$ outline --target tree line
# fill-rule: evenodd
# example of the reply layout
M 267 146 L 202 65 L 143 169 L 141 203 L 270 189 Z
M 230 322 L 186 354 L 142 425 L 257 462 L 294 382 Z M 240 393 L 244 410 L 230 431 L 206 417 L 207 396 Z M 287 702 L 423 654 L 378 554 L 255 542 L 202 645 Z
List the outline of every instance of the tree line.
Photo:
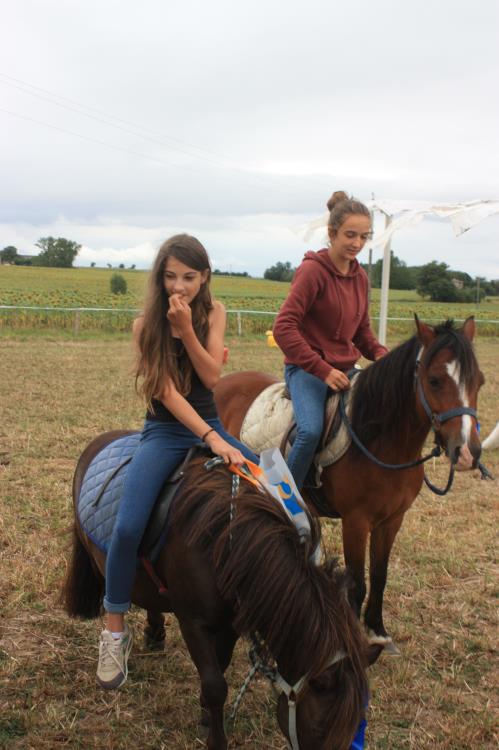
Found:
M 415 290 L 422 296 L 438 302 L 472 302 L 481 301 L 486 295 L 491 296 L 499 295 L 499 279 L 493 280 L 488 280 L 482 277 L 472 277 L 467 273 L 453 270 L 445 263 L 434 260 L 422 266 L 409 266 L 395 255 L 392 250 L 389 288 L 400 290 Z M 279 262 L 265 270 L 264 278 L 277 281 L 291 281 L 295 271 L 290 262 Z M 364 269 L 370 276 L 372 288 L 381 288 L 382 268 L 382 259 L 378 259 L 369 269 L 367 264 L 361 264 Z
M 489 280 L 482 277 L 472 277 L 467 273 L 453 270 L 445 263 L 434 260 L 424 266 L 409 266 L 392 252 L 391 257 L 390 288 L 400 290 L 414 290 L 433 301 L 444 302 L 474 302 L 482 300 L 486 295 L 493 296 L 499 295 L 499 279 Z M 74 261 L 81 247 L 77 242 L 60 237 L 56 238 L 50 236 L 40 238 L 35 244 L 40 250 L 39 255 L 29 256 L 21 255 L 14 246 L 8 246 L 0 251 L 0 262 L 13 264 L 69 268 L 73 266 Z M 264 279 L 291 282 L 296 269 L 289 262 L 278 262 L 264 271 Z M 370 275 L 372 288 L 381 288 L 382 260 L 378 259 L 370 268 L 365 264 L 361 265 Z M 250 277 L 247 272 L 230 272 L 214 269 L 214 275 Z M 119 268 L 124 270 L 124 264 L 120 264 Z
M 41 238 L 34 245 L 41 250 L 37 255 L 29 256 L 19 254 L 17 248 L 10 246 L 5 247 L 0 253 L 0 259 L 2 263 L 9 263 L 17 265 L 31 265 L 36 266 L 69 268 L 73 266 L 73 263 L 81 247 L 77 242 L 63 238 L 55 238 L 50 236 Z

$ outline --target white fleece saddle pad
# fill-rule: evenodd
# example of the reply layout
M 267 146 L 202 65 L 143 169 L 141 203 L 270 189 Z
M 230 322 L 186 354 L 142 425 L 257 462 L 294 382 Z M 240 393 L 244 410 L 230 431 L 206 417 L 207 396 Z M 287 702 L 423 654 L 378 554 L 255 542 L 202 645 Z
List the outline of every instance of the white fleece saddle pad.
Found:
M 280 446 L 284 436 L 294 419 L 292 401 L 284 396 L 286 387 L 284 381 L 269 386 L 260 393 L 251 406 L 244 419 L 241 430 L 241 440 L 255 452 L 259 453 L 265 449 Z M 316 455 L 314 461 L 319 470 L 330 465 L 343 456 L 350 444 L 350 438 L 343 421 L 333 436 L 328 436 L 327 443 Z M 339 393 L 332 393 L 327 402 L 325 423 L 329 424 L 338 408 L 339 402 Z M 350 390 L 346 394 L 346 414 L 350 416 L 352 394 L 355 387 L 356 375 L 352 378 Z M 286 446 L 285 455 L 289 454 L 289 446 Z

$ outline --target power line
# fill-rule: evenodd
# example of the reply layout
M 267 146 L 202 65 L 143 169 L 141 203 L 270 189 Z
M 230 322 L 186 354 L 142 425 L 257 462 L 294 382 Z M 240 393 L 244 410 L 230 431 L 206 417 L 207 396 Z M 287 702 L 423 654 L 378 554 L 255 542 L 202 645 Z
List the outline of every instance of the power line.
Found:
M 220 169 L 230 169 L 238 173 L 248 187 L 259 189 L 263 186 L 268 187 L 268 182 L 257 174 L 251 172 L 248 180 L 248 170 L 244 167 L 227 157 L 189 143 L 168 135 L 160 134 L 156 131 L 104 112 L 94 107 L 73 100 L 9 75 L 0 71 L 0 82 L 43 100 L 54 105 L 76 113 L 124 132 L 168 148 L 196 159 L 200 159 Z M 36 123 L 113 149 L 158 162 L 200 173 L 201 171 L 189 166 L 166 162 L 160 158 L 122 147 L 115 146 L 106 142 L 25 116 L 4 109 L 0 110 L 10 115 Z M 302 196 L 292 190 L 278 186 L 272 186 L 282 194 L 297 198 Z M 181 146 L 171 146 L 168 141 L 180 144 Z M 194 153 L 189 149 L 193 149 L 200 153 Z M 116 123 L 123 123 L 126 127 Z
M 56 105 L 90 118 L 99 121 L 132 134 L 163 145 L 168 145 L 168 140 L 183 147 L 181 148 L 169 146 L 169 147 L 192 156 L 212 161 L 215 159 L 219 161 L 216 165 L 220 166 L 220 161 L 225 162 L 224 166 L 237 170 L 246 171 L 244 167 L 231 158 L 177 138 L 173 136 L 163 134 L 144 126 L 102 111 L 89 105 L 78 102 L 4 73 L 0 71 L 0 77 L 6 79 L 0 82 L 14 87 L 21 91 L 32 95 Z M 132 131 L 115 123 L 120 123 L 135 129 Z M 200 154 L 193 153 L 186 149 L 193 149 Z M 88 114 L 91 112 L 97 115 Z
M 4 108 L 0 108 L 0 111 L 14 117 L 30 122 L 67 134 L 104 146 L 108 148 L 157 162 L 164 165 L 171 166 L 182 169 L 188 169 L 198 172 L 200 171 L 187 165 L 182 165 L 166 161 L 155 156 L 105 142 L 100 140 L 65 128 L 41 121 L 31 117 L 10 111 Z
M 40 88 L 20 81 L 21 86 L 13 82 L 0 80 L 0 83 L 11 86 L 25 93 L 29 94 L 49 103 L 64 109 L 71 111 L 88 118 L 108 125 L 121 131 L 144 139 L 162 146 L 166 146 L 171 149 L 195 158 L 204 160 L 216 166 L 221 166 L 220 162 L 201 153 L 197 154 L 186 148 L 174 147 L 167 143 L 168 140 L 177 140 L 167 136 L 156 137 L 147 134 L 148 129 L 133 124 L 110 115 L 101 112 L 102 116 L 97 116 L 84 111 L 84 109 L 92 109 L 85 105 L 81 105 L 71 100 L 65 100 L 77 106 L 73 106 L 64 103 L 64 98 L 50 92 L 40 93 L 31 90 L 25 87 L 36 88 Z M 123 122 L 128 124 L 136 130 L 116 124 L 116 122 Z M 228 166 L 233 169 L 243 169 L 239 166 L 222 164 L 222 166 Z M 198 147 L 185 144 L 191 149 L 195 149 L 201 151 Z M 55 100 L 54 97 L 63 100 L 59 101 Z M 0 72 L 0 76 L 6 75 Z M 146 131 L 141 134 L 140 130 Z

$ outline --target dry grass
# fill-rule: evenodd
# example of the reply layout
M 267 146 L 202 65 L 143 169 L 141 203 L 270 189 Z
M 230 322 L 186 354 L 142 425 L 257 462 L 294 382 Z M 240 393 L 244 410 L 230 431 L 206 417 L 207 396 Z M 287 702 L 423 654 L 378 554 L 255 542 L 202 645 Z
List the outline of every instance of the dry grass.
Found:
M 71 520 L 71 480 L 75 461 L 87 442 L 99 432 L 118 427 L 140 426 L 143 409 L 132 392 L 128 344 L 118 340 L 77 342 L 31 338 L 25 341 L 0 340 L 0 381 L 2 413 L 0 428 L 0 748 L 100 748 L 107 750 L 126 748 L 191 750 L 203 745 L 196 737 L 198 680 L 172 617 L 165 656 L 147 653 L 141 645 L 142 613 L 134 609 L 131 619 L 136 638 L 128 684 L 116 694 L 103 693 L 94 682 L 99 624 L 70 621 L 57 604 L 58 589 L 65 570 L 68 540 L 65 531 Z M 475 473 L 457 476 L 452 494 L 441 500 L 424 490 L 408 514 L 393 551 L 386 603 L 386 621 L 403 654 L 398 658 L 383 657 L 371 671 L 372 700 L 369 721 L 368 750 L 403 749 L 461 750 L 494 748 L 494 585 L 494 506 L 498 483 L 481 482 Z M 262 685 L 244 699 L 230 746 L 257 749 L 285 747 L 273 716 L 273 704 L 268 689 Z M 497 421 L 499 340 L 490 338 L 478 343 L 478 354 L 487 379 L 481 398 L 482 427 L 486 435 Z M 280 354 L 261 343 L 231 341 L 229 370 L 255 368 L 281 372 Z M 233 695 L 246 671 L 245 652 L 240 646 L 227 675 Z M 340 551 L 338 524 L 326 521 L 326 537 L 331 548 Z M 498 451 L 484 456 L 491 470 L 499 477 Z M 439 464 L 431 473 L 443 484 L 445 468 Z

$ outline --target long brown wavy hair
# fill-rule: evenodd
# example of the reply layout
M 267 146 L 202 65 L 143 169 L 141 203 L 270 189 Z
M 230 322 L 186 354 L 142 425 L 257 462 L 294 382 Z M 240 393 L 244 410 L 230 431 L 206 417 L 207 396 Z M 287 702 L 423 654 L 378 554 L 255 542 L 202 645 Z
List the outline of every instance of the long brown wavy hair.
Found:
M 139 352 L 135 372 L 136 391 L 144 396 L 148 409 L 153 411 L 152 399 L 159 397 L 166 379 L 171 379 L 175 387 L 183 396 L 190 392 L 193 368 L 191 362 L 185 352 L 179 352 L 175 344 L 167 314 L 169 307 L 168 297 L 164 284 L 165 269 L 168 258 L 173 257 L 195 271 L 207 272 L 206 281 L 202 283 L 200 290 L 191 303 L 193 329 L 201 343 L 205 346 L 209 327 L 208 316 L 213 307 L 213 302 L 209 286 L 211 275 L 210 261 L 203 245 L 193 236 L 186 234 L 178 234 L 165 241 L 160 247 L 149 277 L 143 315 L 143 324 L 139 339 Z

